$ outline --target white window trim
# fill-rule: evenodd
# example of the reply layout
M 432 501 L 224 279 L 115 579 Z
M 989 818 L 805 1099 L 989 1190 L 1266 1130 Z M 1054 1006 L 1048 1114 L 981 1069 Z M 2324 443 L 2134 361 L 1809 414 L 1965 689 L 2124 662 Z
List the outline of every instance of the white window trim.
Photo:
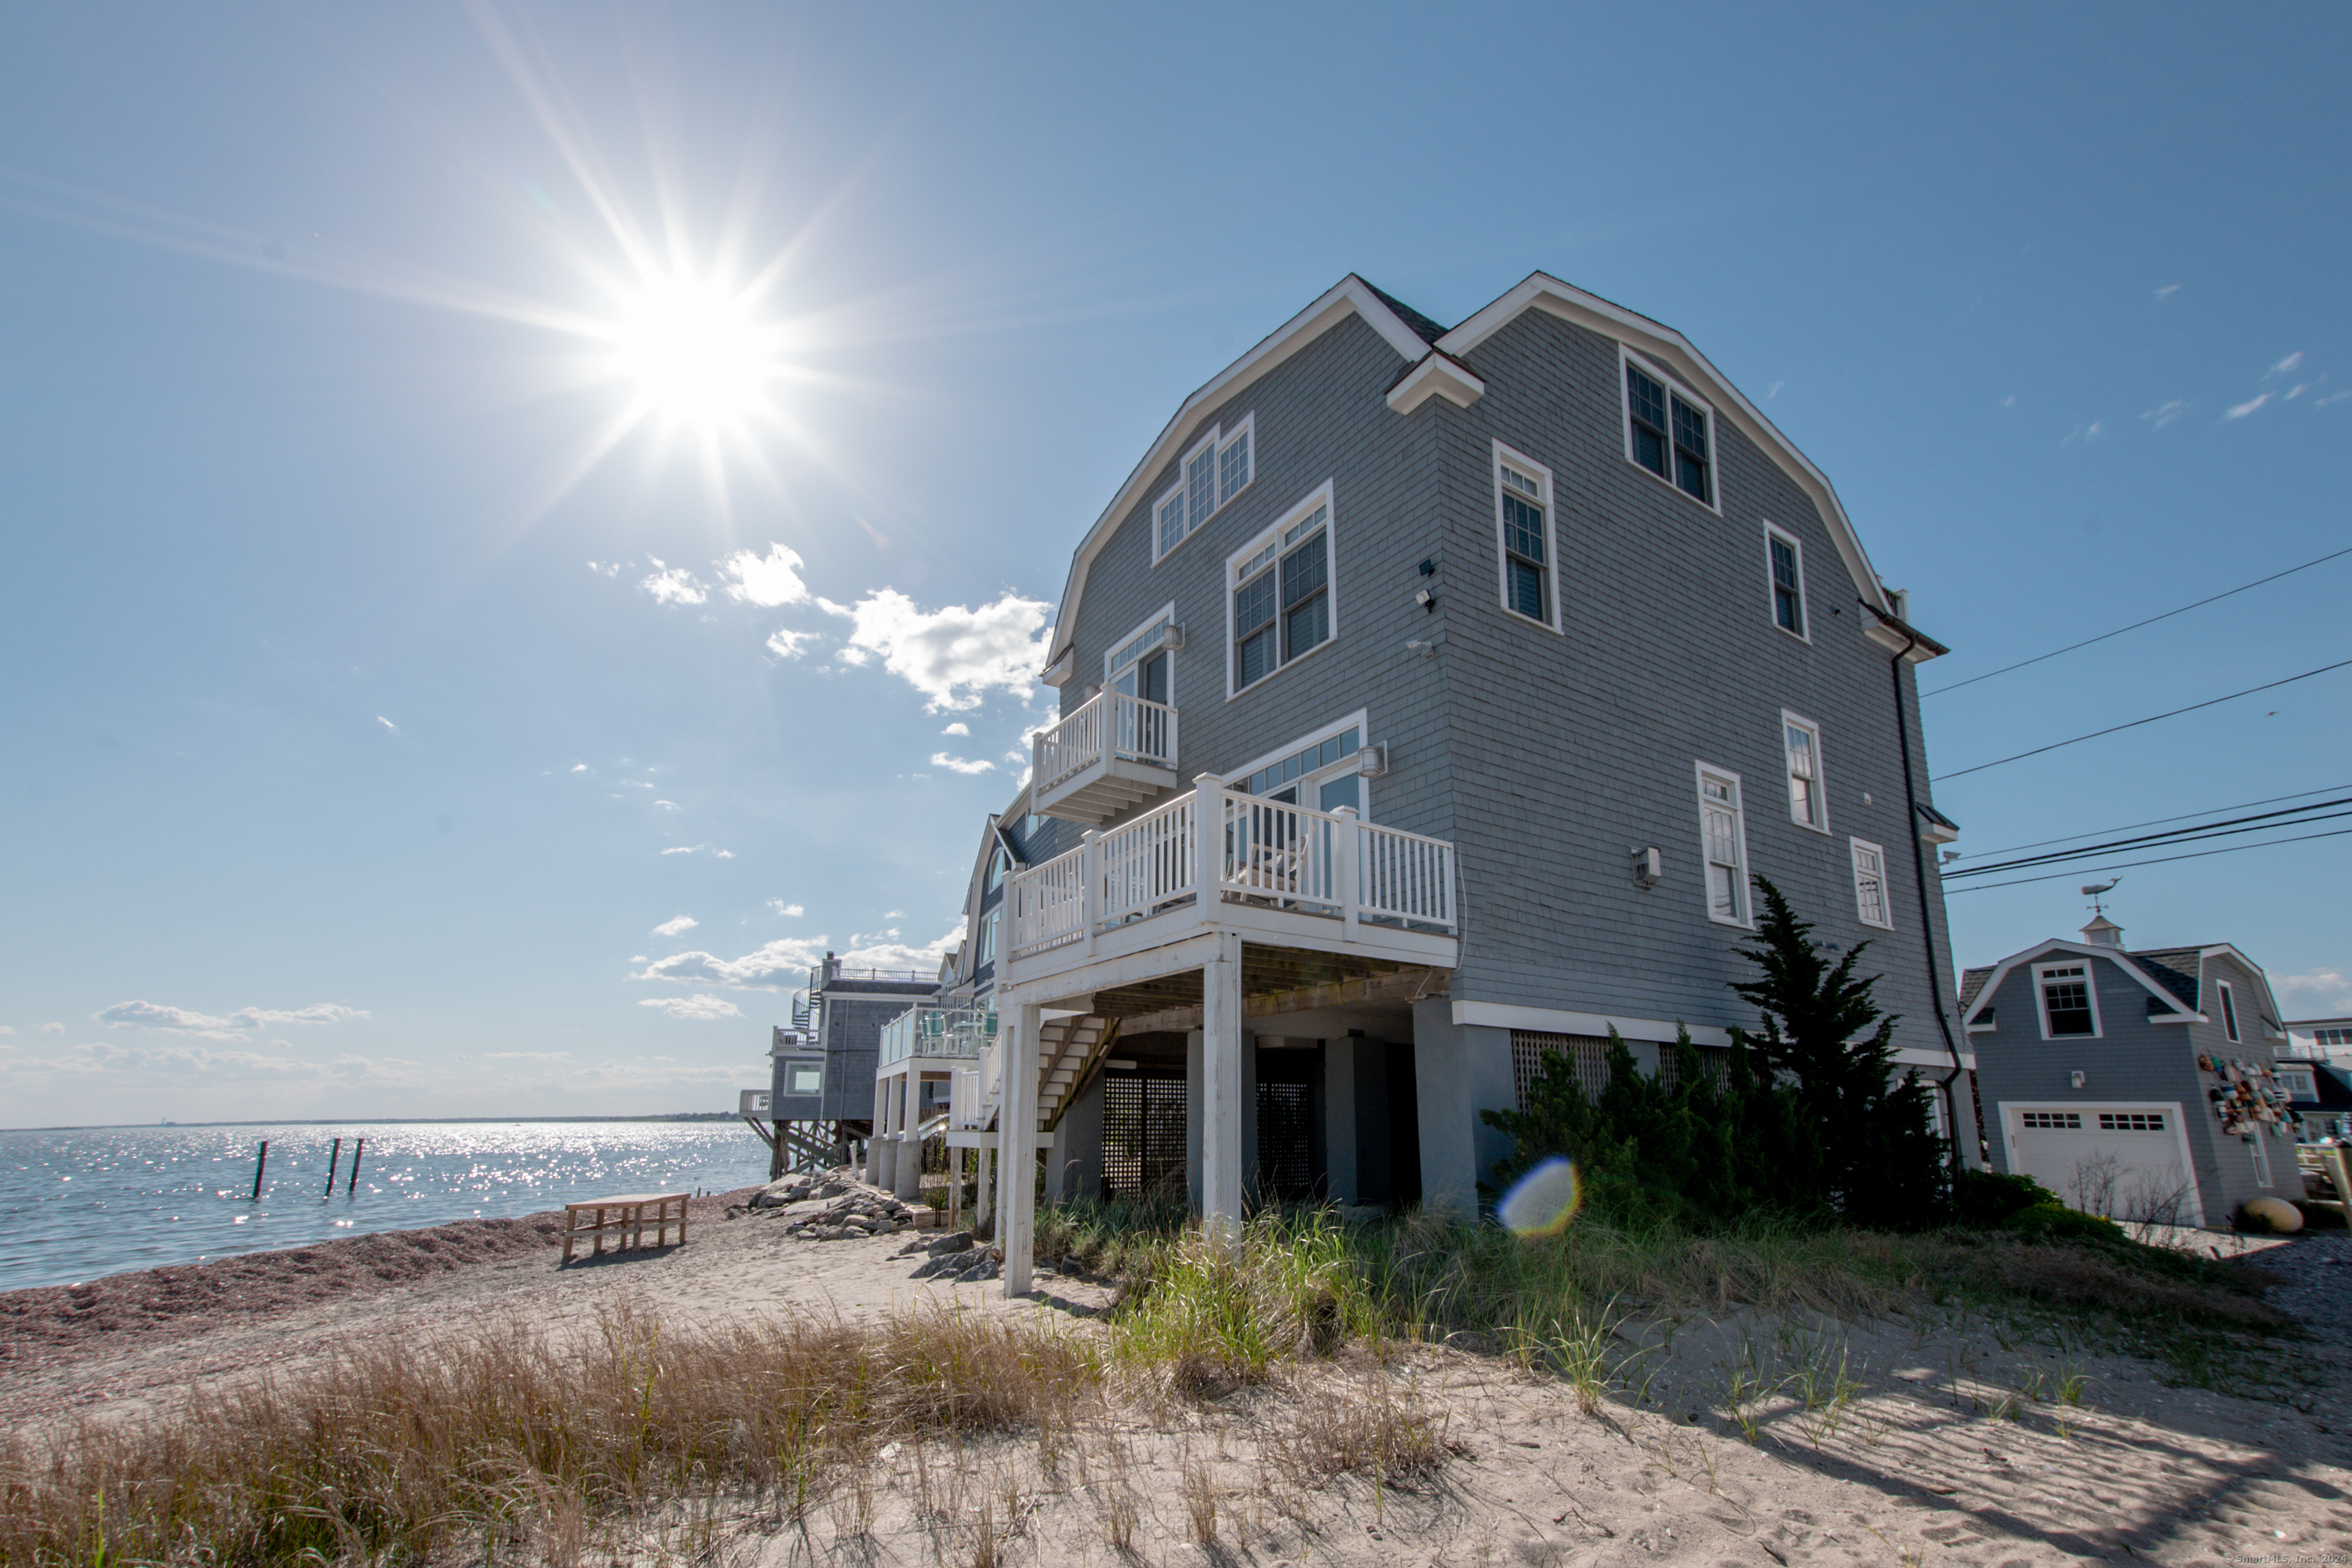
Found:
M 1722 424 L 1713 405 L 1685 385 L 1682 380 L 1620 341 L 1618 383 L 1621 408 L 1621 437 L 1622 455 L 1629 467 L 1654 482 L 1659 483 L 1689 504 L 1696 505 L 1718 517 L 1723 517 L 1722 497 L 1723 482 L 1719 434 Z M 1711 500 L 1703 501 L 1688 493 L 1670 476 L 1659 476 L 1635 460 L 1632 441 L 1630 394 L 1624 369 L 1630 363 L 1664 384 L 1668 391 L 1703 412 L 1707 419 Z M 1669 468 L 1672 468 L 1671 405 L 1668 415 Z
M 2229 981 L 2216 980 L 2216 986 L 2223 1000 L 2222 1006 L 2218 1010 L 2223 1026 L 2225 1037 L 2231 1044 L 2242 1044 L 2242 1033 L 2235 1026 L 2236 1014 L 2233 987 Z
M 1226 668 L 1226 700 L 1230 702 L 1245 692 L 1258 690 L 1279 675 L 1338 643 L 1340 633 L 1340 612 L 1338 590 L 1339 568 L 1336 536 L 1337 516 L 1333 480 L 1328 479 L 1266 527 L 1228 555 L 1221 578 L 1224 628 L 1224 662 Z M 1273 571 L 1280 572 L 1279 539 L 1283 531 L 1313 513 L 1318 505 L 1328 508 L 1324 523 L 1327 540 L 1327 586 L 1330 635 L 1314 648 L 1289 660 L 1278 662 L 1273 669 L 1247 687 L 1236 688 L 1237 670 L 1234 646 L 1234 602 L 1235 568 L 1274 540 L 1278 547 Z M 1277 582 L 1276 598 L 1277 658 L 1279 655 L 1281 609 Z
M 1807 589 L 1802 543 L 1793 533 L 1767 520 L 1764 525 L 1766 537 L 1765 580 L 1767 590 L 1766 606 L 1768 621 L 1775 630 L 1809 645 L 1811 641 L 1811 616 Z M 1795 560 L 1799 612 L 1804 630 L 1794 633 L 1779 624 L 1775 602 L 1776 584 L 1771 558 L 1771 542 L 1776 538 L 1790 546 Z
M 1492 442 L 1492 462 L 1497 548 L 1498 591 L 1502 606 L 1507 615 L 1562 636 L 1561 579 L 1558 542 L 1556 489 L 1552 470 L 1496 439 Z M 1544 513 L 1545 566 L 1549 618 L 1543 621 L 1525 615 L 1510 604 L 1507 529 L 1504 509 L 1505 486 L 1501 470 L 1506 462 L 1538 479 L 1544 494 L 1538 499 Z
M 1779 736 L 1784 784 L 1790 783 L 1794 777 L 1789 771 L 1787 730 L 1791 727 L 1804 730 L 1811 739 L 1815 774 L 1813 783 L 1822 819 L 1816 824 L 1795 816 L 1793 790 L 1789 791 L 1789 816 L 1792 824 L 1803 826 L 1827 837 L 1831 836 L 1825 761 L 1821 727 L 1817 722 L 1785 709 L 1780 711 L 1781 729 Z
M 1749 930 L 1754 929 L 1752 870 L 1745 833 L 1745 787 L 1739 773 L 1702 762 L 1696 763 L 1694 785 L 1700 814 L 1699 865 L 1701 868 L 1700 893 L 1711 922 Z M 1710 863 L 1706 826 L 1706 799 L 1705 785 L 1709 777 L 1731 785 L 1734 823 L 1738 839 L 1740 918 L 1727 919 L 1716 913 L 1707 896 L 1706 871 Z
M 2247 1142 L 2254 1168 L 2258 1187 L 2266 1190 L 2273 1190 L 2275 1185 L 2266 1142 L 2267 1133 L 2258 1130 Z
M 1108 690 L 1117 672 L 1111 662 L 1116 653 L 1152 626 L 1164 620 L 1173 626 L 1175 605 L 1172 600 L 1109 644 L 1103 656 L 1103 689 Z M 1168 703 L 1172 707 L 1176 701 L 1174 650 L 1170 650 Z
M 1259 466 L 1253 410 L 1230 428 L 1215 424 L 1175 459 L 1176 480 L 1151 501 L 1148 518 L 1155 567 L 1192 538 L 1230 502 L 1254 487 Z M 1188 466 L 1205 446 L 1212 451 L 1213 489 L 1221 485 L 1220 458 L 1223 450 L 1246 432 L 1251 447 L 1249 479 L 1230 497 L 1220 497 L 1205 516 L 1196 521 L 1188 517 L 1184 537 L 1163 548 L 1160 523 L 1162 510 L 1171 499 L 1185 494 Z
M 1863 924 L 1891 931 L 1895 929 L 1892 916 L 1893 896 L 1887 858 L 1883 846 L 1850 837 L 1849 842 L 1857 905 L 1857 918 Z M 1862 912 L 1861 887 L 1863 873 L 1859 861 L 1862 851 L 1868 851 L 1877 856 L 1880 900 L 1885 918 L 1874 921 Z
M 1224 781 L 1244 780 L 1263 768 L 1353 728 L 1358 730 L 1365 746 L 1372 745 L 1367 709 L 1360 709 L 1351 714 L 1324 725 L 1263 753 L 1223 775 Z M 1349 756 L 1315 773 L 1299 775 L 1301 784 L 1311 779 L 1319 783 L 1345 774 L 1351 767 L 1360 771 L 1360 758 Z M 1370 779 L 1366 779 L 1360 793 L 1364 804 L 1360 807 L 1360 820 L 1370 821 Z
M 2104 1038 L 2103 1016 L 2096 987 L 2097 960 L 2084 957 L 2038 963 L 2032 966 L 2032 984 L 2042 1037 L 2045 1042 L 2063 1043 Z M 2092 1033 L 2086 1036 L 2055 1036 L 2051 1033 L 2043 976 L 2050 971 L 2082 969 L 2094 1026 Z

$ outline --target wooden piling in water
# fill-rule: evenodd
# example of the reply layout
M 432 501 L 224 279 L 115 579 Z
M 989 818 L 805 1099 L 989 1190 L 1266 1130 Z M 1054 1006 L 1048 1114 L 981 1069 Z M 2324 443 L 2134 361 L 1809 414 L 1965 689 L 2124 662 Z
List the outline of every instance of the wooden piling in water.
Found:
M 364 1138 L 359 1138 L 355 1143 L 353 1163 L 350 1170 L 347 1184 L 347 1197 L 352 1195 L 355 1191 L 355 1185 L 365 1142 Z
M 333 1141 L 331 1152 L 331 1166 L 325 1187 L 325 1196 L 331 1196 L 334 1181 L 338 1173 L 340 1163 L 341 1138 L 337 1137 Z
M 257 1202 L 261 1194 L 268 1146 L 268 1140 L 262 1140 L 259 1145 L 251 1201 Z

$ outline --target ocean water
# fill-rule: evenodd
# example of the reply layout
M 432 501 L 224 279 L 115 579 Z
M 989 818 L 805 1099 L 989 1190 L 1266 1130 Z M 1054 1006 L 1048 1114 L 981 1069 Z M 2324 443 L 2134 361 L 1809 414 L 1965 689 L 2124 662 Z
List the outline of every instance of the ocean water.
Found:
M 523 1215 L 587 1197 L 650 1191 L 727 1191 L 766 1180 L 768 1149 L 741 1121 L 725 1122 L 430 1123 L 404 1125 L 173 1127 L 0 1132 L 0 1208 L 11 1220 L 0 1237 L 0 1289 L 78 1282 L 111 1274 L 380 1231 Z M 257 1147 L 265 1137 L 270 1144 L 262 1197 L 252 1202 Z M 349 1184 L 354 1142 L 366 1140 L 355 1189 Z M 341 1138 L 341 1163 L 328 1192 L 330 1151 Z

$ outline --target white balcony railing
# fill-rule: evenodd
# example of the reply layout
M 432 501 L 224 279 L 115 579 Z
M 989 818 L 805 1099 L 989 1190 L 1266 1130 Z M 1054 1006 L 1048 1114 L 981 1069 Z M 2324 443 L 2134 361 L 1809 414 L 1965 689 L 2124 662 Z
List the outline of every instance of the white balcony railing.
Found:
M 1194 904 L 1203 878 L 1214 881 L 1218 896 L 1341 920 L 1351 926 L 1364 921 L 1454 932 L 1456 925 L 1454 847 L 1446 841 L 1359 821 L 1350 808 L 1327 813 L 1205 785 L 1010 879 L 1005 898 L 1012 910 L 1010 953 L 1016 960 L 1081 942 L 1114 926 L 1150 917 L 1178 903 Z M 1202 798 L 1212 800 L 1215 827 L 1204 847 L 1200 833 Z
M 1171 706 L 1114 691 L 1105 691 L 1092 698 L 1061 721 L 1036 736 L 1034 764 L 1037 791 L 1047 791 L 1098 763 L 1112 757 L 1173 769 L 1177 755 L 1177 712 Z
M 882 1025 L 878 1043 L 879 1065 L 885 1067 L 916 1057 L 929 1058 L 974 1057 L 995 1037 L 998 1021 L 994 1008 L 983 1006 L 942 1007 L 933 1004 L 918 1004 Z

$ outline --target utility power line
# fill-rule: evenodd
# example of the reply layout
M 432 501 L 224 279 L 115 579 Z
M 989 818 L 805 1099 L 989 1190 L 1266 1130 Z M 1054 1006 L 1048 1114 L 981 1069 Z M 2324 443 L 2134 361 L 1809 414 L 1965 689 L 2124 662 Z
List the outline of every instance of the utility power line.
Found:
M 2292 837 L 2133 862 L 2115 863 L 2102 868 L 2102 871 L 2117 870 L 2183 859 L 2204 858 L 2327 837 L 2352 835 L 2352 827 Z M 1984 883 L 1949 889 L 1950 895 L 1954 895 L 2046 880 L 2067 879 L 2085 874 L 2081 868 L 1992 883 Z
M 2096 731 L 1941 776 L 1944 782 L 2086 741 L 2197 710 L 2247 695 L 2276 688 L 2352 665 L 2352 659 L 2348 659 L 2156 715 Z
M 2352 545 L 2338 551 L 2255 581 L 2056 650 L 1923 693 L 1922 697 L 1939 695 L 2079 649 L 2278 580 L 2352 552 Z
M 2352 805 L 2352 796 L 2341 800 L 2315 803 L 2312 805 L 2137 837 L 1980 866 L 1948 874 L 1947 880 L 2095 858 L 2112 851 L 2179 844 L 2296 826 L 2352 816 L 2352 812 L 2338 811 L 2318 816 L 2305 815 L 2326 806 Z M 2286 823 L 2272 819 L 2290 816 L 2299 820 Z
M 2122 833 L 2143 827 L 2212 816 L 2221 812 L 2242 810 L 2340 790 L 2352 790 L 2352 784 L 2299 792 L 2243 803 L 2096 830 L 2091 830 L 1997 850 L 1976 851 L 1973 858 L 1981 859 L 2095 836 L 2101 833 Z

